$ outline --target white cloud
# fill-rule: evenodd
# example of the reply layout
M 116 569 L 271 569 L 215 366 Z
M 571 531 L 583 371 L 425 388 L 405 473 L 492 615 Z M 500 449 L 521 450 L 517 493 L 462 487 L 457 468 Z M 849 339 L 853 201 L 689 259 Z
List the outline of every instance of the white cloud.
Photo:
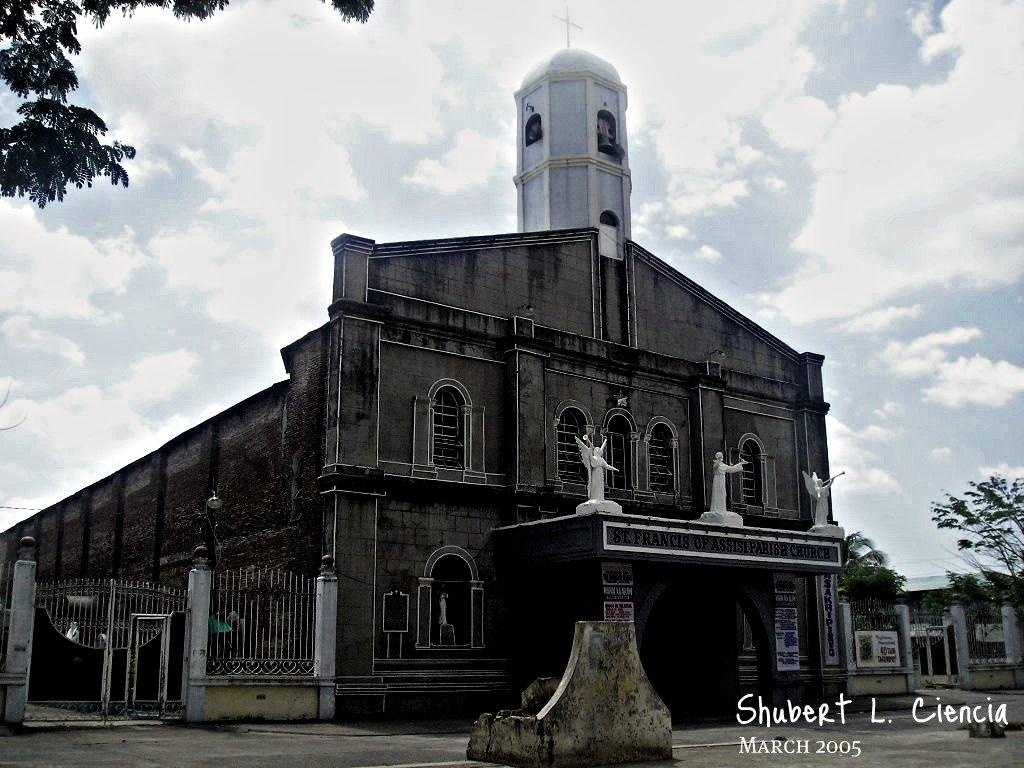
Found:
M 190 382 L 194 374 L 194 369 L 199 361 L 197 356 L 184 347 L 170 352 L 150 356 L 132 364 L 130 377 L 115 386 L 114 391 L 131 403 L 139 403 L 163 400 L 178 392 Z
M 833 474 L 843 470 L 847 473 L 840 482 L 845 492 L 856 494 L 889 495 L 900 492 L 901 488 L 897 479 L 881 465 L 881 459 L 874 451 L 864 447 L 863 443 L 878 440 L 880 435 L 888 430 L 873 425 L 858 431 L 851 428 L 834 417 L 828 415 L 827 422 L 830 468 Z
M 98 293 L 123 292 L 132 273 L 145 262 L 145 257 L 135 245 L 133 232 L 126 228 L 119 236 L 92 240 L 69 232 L 66 227 L 48 228 L 40 221 L 36 209 L 29 205 L 0 200 L 0 232 L 4 233 L 0 247 L 0 312 L 16 312 L 49 319 L 62 317 L 96 320 L 109 320 L 111 315 L 100 308 L 94 300 Z
M 707 244 L 704 244 L 693 254 L 697 259 L 708 262 L 717 262 L 722 258 L 722 254 L 718 250 Z
M 922 390 L 923 400 L 937 403 L 948 408 L 957 408 L 969 404 L 996 407 L 1004 405 L 1024 390 L 1024 369 L 1007 361 L 994 361 L 977 354 L 970 357 L 961 356 L 950 360 L 948 347 L 962 344 L 981 337 L 980 329 L 971 327 L 955 327 L 945 331 L 928 334 L 907 343 L 895 341 L 889 343 L 878 357 L 894 375 L 906 378 L 931 378 L 931 383 Z
M 932 449 L 929 454 L 932 459 L 936 461 L 945 462 L 951 460 L 953 456 L 953 450 L 947 446 L 939 446 Z
M 952 409 L 970 404 L 994 407 L 1003 406 L 1024 390 L 1024 368 L 1005 361 L 993 361 L 977 354 L 969 358 L 963 357 L 940 365 L 935 384 L 923 389 L 924 399 Z
M 888 344 L 880 354 L 880 358 L 892 373 L 898 376 L 912 378 L 937 373 L 939 367 L 947 361 L 948 355 L 946 347 L 963 344 L 981 337 L 981 330 L 973 327 L 954 327 L 944 331 L 931 333 L 920 337 L 908 343 L 893 341 Z
M 955 48 L 959 54 L 947 80 L 914 88 L 882 84 L 869 93 L 845 96 L 837 107 L 835 121 L 819 141 L 808 140 L 810 162 L 817 176 L 811 214 L 792 246 L 808 258 L 767 301 L 795 323 L 859 315 L 882 303 L 926 287 L 1010 285 L 1024 273 L 1024 155 L 1020 150 L 1020 127 L 1024 122 L 1024 50 L 1018 35 L 1024 21 L 1024 4 L 982 0 L 954 0 L 941 11 L 942 32 L 927 38 L 921 49 L 924 56 Z M 776 140 L 788 141 L 784 131 Z
M 876 333 L 886 329 L 899 320 L 906 318 L 915 318 L 921 315 L 922 305 L 917 304 L 910 306 L 892 306 L 870 311 L 857 316 L 839 326 L 840 330 L 851 333 Z
M 786 191 L 789 187 L 788 183 L 784 180 L 775 176 L 766 176 L 761 179 L 762 183 L 774 191 L 779 192 Z
M 1011 466 L 1006 461 L 990 466 L 985 466 L 979 467 L 979 474 L 986 478 L 996 475 L 1001 475 L 1011 480 L 1018 478 L 1024 479 L 1024 466 Z
M 11 315 L 0 326 L 0 330 L 6 340 L 13 348 L 37 350 L 56 354 L 77 365 L 84 363 L 85 355 L 81 348 L 74 342 L 58 334 L 34 326 L 30 318 L 23 315 Z
M 483 184 L 499 171 L 514 164 L 514 144 L 506 139 L 485 136 L 473 129 L 462 129 L 456 135 L 454 145 L 438 160 L 427 158 L 420 160 L 412 172 L 403 178 L 404 182 L 432 193 L 451 194 L 468 190 Z
M 902 411 L 902 406 L 898 403 L 891 400 L 886 400 L 880 408 L 874 410 L 873 413 L 877 418 L 884 419 L 888 419 Z

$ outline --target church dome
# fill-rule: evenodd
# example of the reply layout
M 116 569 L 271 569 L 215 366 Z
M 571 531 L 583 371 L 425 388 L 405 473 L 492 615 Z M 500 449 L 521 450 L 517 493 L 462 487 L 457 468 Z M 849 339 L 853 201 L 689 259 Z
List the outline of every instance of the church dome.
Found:
M 549 75 L 589 72 L 621 86 L 621 80 L 615 67 L 606 61 L 584 50 L 573 48 L 567 48 L 560 50 L 529 72 L 524 79 L 521 87 L 525 87 L 535 81 Z

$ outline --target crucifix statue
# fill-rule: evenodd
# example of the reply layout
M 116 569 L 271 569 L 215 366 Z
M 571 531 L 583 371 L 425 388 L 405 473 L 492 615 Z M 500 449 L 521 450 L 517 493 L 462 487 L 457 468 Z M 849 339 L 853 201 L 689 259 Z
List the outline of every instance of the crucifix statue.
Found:
M 559 17 L 555 14 L 554 18 L 565 23 L 566 27 L 566 46 L 567 48 L 571 47 L 570 38 L 570 28 L 575 28 L 581 31 L 583 28 L 571 21 L 569 14 L 569 10 L 567 5 L 566 10 L 565 17 Z

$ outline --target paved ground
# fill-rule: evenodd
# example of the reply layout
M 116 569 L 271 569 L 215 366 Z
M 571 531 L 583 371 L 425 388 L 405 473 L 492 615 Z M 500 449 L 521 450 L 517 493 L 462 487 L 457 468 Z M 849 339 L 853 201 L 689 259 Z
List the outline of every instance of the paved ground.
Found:
M 469 721 L 421 721 L 345 723 L 241 724 L 202 727 L 141 722 L 100 725 L 77 721 L 58 727 L 51 723 L 30 726 L 16 733 L 0 731 L 0 766 L 62 766 L 116 768 L 188 768 L 202 766 L 260 768 L 292 766 L 355 768 L 372 766 L 452 768 L 480 765 L 464 761 Z M 972 739 L 956 726 L 914 723 L 909 708 L 912 698 L 880 700 L 878 715 L 891 722 L 872 724 L 868 712 L 849 715 L 846 725 L 760 727 L 717 724 L 677 728 L 674 733 L 674 761 L 652 765 L 697 768 L 708 766 L 884 766 L 888 768 L 1003 768 L 1024 764 L 1024 731 L 1010 731 L 1005 739 Z M 805 739 L 813 753 L 818 741 L 858 743 L 861 756 L 834 754 L 741 754 L 740 739 L 754 736 L 771 740 L 786 739 L 791 746 Z M 1024 722 L 1024 692 L 979 694 L 949 691 L 939 693 L 944 703 L 985 703 L 988 695 L 994 704 L 1007 703 L 1010 721 Z M 934 705 L 934 694 L 925 694 L 926 702 Z

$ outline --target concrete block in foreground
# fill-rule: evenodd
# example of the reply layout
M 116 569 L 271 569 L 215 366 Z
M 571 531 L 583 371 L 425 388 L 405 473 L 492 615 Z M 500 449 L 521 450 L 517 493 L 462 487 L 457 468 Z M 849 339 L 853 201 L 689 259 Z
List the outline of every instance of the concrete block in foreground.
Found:
M 576 625 L 571 654 L 566 670 L 553 695 L 537 711 L 534 707 L 544 700 L 536 695 L 545 688 L 543 682 L 532 685 L 524 694 L 524 709 L 481 715 L 474 725 L 467 751 L 467 758 L 529 768 L 558 768 L 668 759 L 672 756 L 670 712 L 655 691 L 644 671 L 639 656 L 634 625 L 630 622 L 579 621 Z

